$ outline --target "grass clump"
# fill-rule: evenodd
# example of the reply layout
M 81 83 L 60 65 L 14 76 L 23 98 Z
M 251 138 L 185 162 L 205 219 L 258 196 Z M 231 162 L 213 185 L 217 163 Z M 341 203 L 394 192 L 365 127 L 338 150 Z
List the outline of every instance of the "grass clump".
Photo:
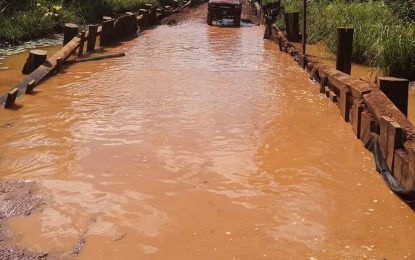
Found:
M 308 17 L 308 24 L 309 42 L 313 43 L 324 40 L 330 50 L 336 53 L 337 39 L 337 27 L 349 27 L 354 28 L 354 33 L 352 61 L 356 63 L 369 65 L 378 54 L 378 47 L 381 43 L 383 31 L 388 24 L 393 24 L 398 22 L 389 9 L 382 1 L 376 2 L 360 2 L 350 4 L 342 0 L 332 1 L 333 2 L 321 1 L 310 5 L 310 13 Z
M 352 57 L 352 61 L 356 63 L 379 68 L 383 71 L 385 75 L 400 77 L 404 77 L 415 80 L 415 21 L 411 21 L 415 16 L 415 1 L 405 1 L 405 3 L 399 0 L 394 1 L 390 0 L 356 0 L 352 2 L 341 0 L 313 0 L 308 3 L 307 23 L 308 25 L 308 43 L 315 43 L 323 41 L 332 52 L 336 54 L 337 40 L 337 27 L 349 27 L 354 28 L 354 36 Z M 294 0 L 282 0 L 283 8 L 284 12 L 301 12 L 301 5 L 302 1 Z M 277 22 L 277 26 L 285 25 L 282 14 Z M 396 3 L 402 2 L 401 7 Z M 412 9 L 407 7 L 410 5 L 414 8 Z
M 105 15 L 114 16 L 115 14 L 138 9 L 149 3 L 154 3 L 156 0 L 0 0 L 0 42 L 17 43 L 21 41 L 47 36 L 49 34 L 61 31 L 65 22 L 71 22 L 80 24 L 88 22 L 98 22 Z
M 32 10 L 24 10 L 5 15 L 0 15 L 0 40 L 11 43 L 43 37 L 62 30 L 62 26 L 65 22 L 72 21 L 78 22 L 79 20 L 73 12 L 48 9 L 38 6 Z
M 375 58 L 373 64 L 374 65 L 382 69 L 385 73 L 387 75 L 415 80 L 415 22 L 390 26 L 385 28 L 380 42 L 378 53 L 378 57 Z

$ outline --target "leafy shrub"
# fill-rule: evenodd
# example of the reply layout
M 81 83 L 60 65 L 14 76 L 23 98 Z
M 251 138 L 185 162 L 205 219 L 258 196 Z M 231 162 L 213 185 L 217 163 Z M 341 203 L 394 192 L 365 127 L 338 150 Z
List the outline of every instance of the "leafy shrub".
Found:
M 379 46 L 378 58 L 377 56 L 372 64 L 380 68 L 388 75 L 397 77 L 408 78 L 414 77 L 415 69 L 415 23 L 404 23 L 404 24 L 387 27 L 383 32 L 381 43 Z M 411 79 L 415 81 L 415 78 Z
M 381 68 L 386 75 L 401 77 L 405 77 L 411 72 L 415 71 L 415 22 L 406 22 L 400 19 L 384 1 L 356 1 L 351 2 L 342 0 L 313 0 L 309 2 L 307 22 L 308 26 L 308 39 L 309 43 L 315 43 L 324 41 L 330 50 L 335 53 L 337 46 L 337 27 L 350 27 L 354 28 L 354 34 L 352 58 L 352 62 Z M 299 8 L 295 6 L 295 0 L 285 0 L 290 2 L 290 8 Z M 413 0 L 407 1 L 413 3 Z M 280 24 L 284 21 L 279 21 Z
M 411 21 L 415 20 L 415 1 L 413 0 L 385 0 L 385 2 L 391 9 L 394 13 L 396 13 L 399 18 L 405 21 Z
M 115 14 L 143 7 L 147 3 L 153 3 L 155 0 L 0 0 L 0 41 L 15 43 L 19 41 L 42 37 L 54 32 L 61 31 L 65 22 L 70 22 L 79 23 L 100 21 L 103 15 L 113 16 Z

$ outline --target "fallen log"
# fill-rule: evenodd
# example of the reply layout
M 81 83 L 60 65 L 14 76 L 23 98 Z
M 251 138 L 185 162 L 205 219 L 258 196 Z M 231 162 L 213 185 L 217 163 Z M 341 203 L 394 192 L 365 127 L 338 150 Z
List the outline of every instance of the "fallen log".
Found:
M 112 54 L 102 55 L 85 58 L 79 58 L 71 60 L 67 60 L 63 63 L 66 64 L 64 65 L 77 63 L 81 62 L 96 61 L 105 59 L 121 57 L 125 56 L 125 53 L 114 53 Z

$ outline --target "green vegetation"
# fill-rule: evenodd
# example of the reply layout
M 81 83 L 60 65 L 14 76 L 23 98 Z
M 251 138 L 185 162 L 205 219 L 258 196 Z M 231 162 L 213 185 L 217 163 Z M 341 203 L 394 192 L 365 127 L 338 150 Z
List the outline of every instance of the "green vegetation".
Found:
M 413 0 L 385 0 L 385 2 L 396 15 L 401 19 L 405 21 L 411 21 L 415 20 L 415 1 Z
M 334 52 L 336 51 L 337 27 L 353 27 L 355 31 L 354 36 L 352 60 L 356 63 L 362 64 L 379 68 L 387 75 L 399 77 L 408 77 L 409 74 L 415 72 L 415 20 L 415 1 L 401 0 L 380 0 L 376 1 L 372 0 L 356 0 L 352 2 L 343 0 L 314 0 L 309 2 L 307 18 L 308 26 L 308 42 L 313 43 L 324 41 L 329 49 Z M 296 0 L 283 0 L 284 12 L 301 11 L 300 1 Z M 280 27 L 283 23 L 283 19 L 281 18 L 276 22 Z
M 15 43 L 24 40 L 43 37 L 51 33 L 61 31 L 65 22 L 72 22 L 80 24 L 99 21 L 103 15 L 112 15 L 123 12 L 140 8 L 145 4 L 155 2 L 152 0 L 0 0 L 0 41 L 4 42 Z

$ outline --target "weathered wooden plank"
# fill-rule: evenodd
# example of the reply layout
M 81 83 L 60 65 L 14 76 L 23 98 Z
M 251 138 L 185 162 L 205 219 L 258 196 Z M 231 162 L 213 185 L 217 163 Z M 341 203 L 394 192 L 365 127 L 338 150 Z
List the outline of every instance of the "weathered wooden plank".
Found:
M 362 101 L 360 100 L 354 100 L 354 103 L 352 109 L 352 115 L 353 113 L 352 120 L 352 128 L 355 134 L 357 139 L 360 139 L 361 118 L 361 114 L 363 110 L 362 103 Z
M 80 62 L 96 61 L 104 59 L 121 57 L 125 56 L 125 53 L 113 53 L 111 54 L 99 55 L 86 58 L 79 58 L 65 61 L 64 65 L 65 64 L 72 64 Z
M 348 87 L 346 86 L 340 90 L 340 113 L 343 118 L 346 121 L 344 122 L 349 122 L 349 114 L 350 106 L 349 101 L 350 91 Z
M 7 108 L 12 108 L 14 106 L 17 95 L 19 91 L 17 88 L 14 88 L 12 89 L 8 92 L 6 102 L 4 107 Z
M 328 97 L 329 97 L 329 94 L 330 90 L 328 86 L 325 86 L 324 91 L 325 89 L 325 96 Z
M 326 88 L 328 84 L 328 79 L 325 75 L 325 77 L 321 78 L 320 87 L 320 92 L 321 94 L 325 94 L 326 92 Z
M 411 149 L 407 152 L 409 152 L 409 157 L 408 174 L 402 176 L 401 181 L 400 183 L 408 190 L 414 190 L 415 188 L 415 149 Z M 405 174 L 405 170 L 401 173 Z
M 329 96 L 330 100 L 334 103 L 337 102 L 337 96 L 333 91 L 329 91 Z
M 375 127 L 375 122 L 374 120 L 368 111 L 366 110 L 361 113 L 361 119 L 360 136 L 360 140 L 366 145 L 370 139 L 371 137 L 371 133 L 374 131 Z
M 393 120 L 390 117 L 386 116 L 382 116 L 380 119 L 379 123 L 380 129 L 379 144 L 381 152 L 384 158 L 388 157 L 387 156 L 387 152 L 388 136 L 388 132 L 389 122 Z
M 396 149 L 401 148 L 400 145 L 402 144 L 401 140 L 403 132 L 401 126 L 397 123 L 393 121 L 391 121 L 390 123 L 389 121 L 388 132 L 387 151 L 386 162 L 388 167 L 392 172 L 393 168 L 394 159 L 395 151 Z
M 397 150 L 396 149 L 394 156 L 394 167 L 392 173 L 399 183 L 401 183 L 403 170 L 404 156 L 405 152 L 401 149 Z
M 59 51 L 49 58 L 44 64 L 39 67 L 20 82 L 15 86 L 19 91 L 17 96 L 23 95 L 26 91 L 28 84 L 33 80 L 38 83 L 40 82 L 47 76 L 56 69 L 57 64 L 57 60 L 60 56 L 64 60 L 68 58 L 76 49 L 79 45 L 80 39 L 79 37 L 75 37 L 66 45 Z M 5 95 L 0 97 L 0 104 L 5 104 L 7 99 L 7 95 Z

